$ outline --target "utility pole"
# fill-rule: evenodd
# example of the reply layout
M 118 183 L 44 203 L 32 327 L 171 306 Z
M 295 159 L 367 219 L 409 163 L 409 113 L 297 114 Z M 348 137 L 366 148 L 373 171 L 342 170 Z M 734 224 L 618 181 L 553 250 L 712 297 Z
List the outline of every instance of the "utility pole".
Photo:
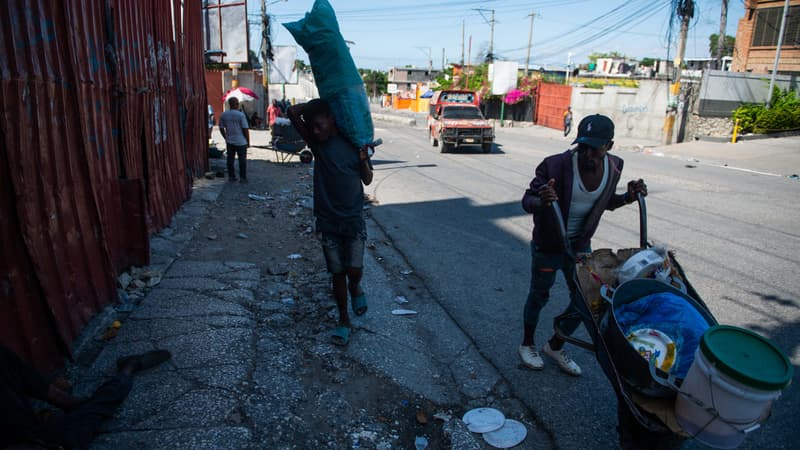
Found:
M 673 82 L 670 87 L 669 102 L 663 129 L 662 144 L 667 145 L 672 144 L 672 138 L 678 107 L 678 99 L 680 94 L 681 84 L 681 67 L 684 56 L 690 21 L 694 13 L 694 0 L 679 0 L 677 11 L 678 16 L 681 17 L 681 24 L 677 52 L 674 61 Z
M 720 20 L 720 30 L 718 38 L 716 57 L 716 66 L 717 70 L 722 70 L 722 59 L 727 41 L 726 36 L 727 12 L 728 0 L 722 0 Z
M 781 48 L 787 20 L 789 13 L 790 0 L 785 0 L 783 15 L 777 42 L 776 53 L 774 61 L 773 69 L 770 80 L 768 95 L 768 99 L 766 103 L 766 108 L 769 109 L 771 105 L 772 95 L 775 83 L 775 80 L 778 70 Z
M 442 72 L 444 72 L 445 68 L 446 61 L 446 57 L 445 48 L 442 48 Z
M 266 13 L 266 0 L 261 0 L 261 14 L 262 22 L 261 45 L 260 50 L 263 63 L 262 64 L 262 84 L 264 91 L 264 102 L 265 109 L 263 117 L 267 117 L 266 110 L 269 106 L 270 102 L 268 86 L 269 67 L 267 51 L 268 41 L 268 17 Z
M 462 19 L 462 23 L 461 44 L 461 65 L 463 68 L 465 61 L 465 21 L 466 20 Z
M 531 49 L 532 43 L 532 36 L 534 20 L 535 14 L 533 10 L 529 15 L 530 19 L 529 39 L 528 44 L 526 61 L 525 72 L 525 77 L 527 78 L 529 74 L 530 56 Z
M 467 64 L 465 72 L 466 81 L 465 82 L 465 89 L 469 90 L 469 67 L 471 63 L 471 52 L 472 36 L 470 35 L 469 37 L 468 54 Z
M 491 13 L 492 13 L 491 20 L 489 50 L 488 54 L 489 58 L 488 57 L 489 61 L 494 61 L 493 42 L 494 31 L 495 19 L 495 10 L 493 9 L 492 8 Z
M 571 68 L 571 64 L 572 60 L 571 59 L 573 54 L 570 52 L 568 52 L 568 56 L 567 67 L 565 77 L 565 84 L 568 85 L 570 84 Z
M 484 20 L 490 24 L 490 37 L 489 46 L 486 59 L 490 62 L 494 61 L 493 45 L 493 41 L 495 20 L 495 10 L 490 10 L 479 8 L 473 8 L 473 10 L 478 11 L 484 19 Z M 487 20 L 483 14 L 486 10 L 491 12 L 491 20 Z

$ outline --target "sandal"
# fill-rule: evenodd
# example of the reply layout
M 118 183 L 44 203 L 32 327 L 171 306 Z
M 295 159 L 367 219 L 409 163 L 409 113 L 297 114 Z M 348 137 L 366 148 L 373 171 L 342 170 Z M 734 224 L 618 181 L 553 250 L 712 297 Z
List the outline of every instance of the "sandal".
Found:
M 351 329 L 352 328 L 344 326 L 340 326 L 334 329 L 331 340 L 334 345 L 342 346 L 346 346 L 348 344 L 350 335 Z
M 351 302 L 351 306 L 353 313 L 357 316 L 361 316 L 366 313 L 368 308 L 367 301 L 365 294 L 361 292 L 361 294 L 357 296 L 352 298 Z

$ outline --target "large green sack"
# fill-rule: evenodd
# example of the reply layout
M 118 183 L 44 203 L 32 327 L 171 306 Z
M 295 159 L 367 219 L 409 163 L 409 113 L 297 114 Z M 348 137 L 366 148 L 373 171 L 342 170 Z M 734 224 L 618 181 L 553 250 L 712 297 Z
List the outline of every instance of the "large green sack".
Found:
M 340 31 L 334 10 L 327 0 L 316 0 L 311 10 L 302 20 L 283 24 L 302 48 L 308 53 L 315 80 L 321 97 L 329 103 L 334 114 L 340 131 L 356 146 L 360 148 L 374 141 L 374 131 L 366 93 L 363 82 Z

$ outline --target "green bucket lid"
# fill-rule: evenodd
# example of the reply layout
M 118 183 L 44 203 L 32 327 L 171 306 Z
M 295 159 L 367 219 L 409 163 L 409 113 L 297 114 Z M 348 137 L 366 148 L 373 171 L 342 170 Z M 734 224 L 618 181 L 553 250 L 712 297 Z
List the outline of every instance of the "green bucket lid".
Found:
M 700 348 L 705 358 L 721 372 L 738 382 L 747 386 L 764 391 L 779 391 L 789 384 L 793 375 L 793 367 L 788 359 L 775 345 L 765 338 L 749 330 L 727 325 L 716 325 L 705 331 L 700 343 Z

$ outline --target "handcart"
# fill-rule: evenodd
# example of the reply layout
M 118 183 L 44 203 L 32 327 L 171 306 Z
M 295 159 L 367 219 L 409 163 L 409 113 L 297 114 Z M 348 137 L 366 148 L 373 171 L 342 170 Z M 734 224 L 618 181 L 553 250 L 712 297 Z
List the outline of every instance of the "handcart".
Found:
M 304 163 L 310 163 L 313 159 L 313 155 L 311 151 L 306 148 L 306 143 L 288 119 L 282 118 L 278 118 L 273 124 L 271 128 L 272 138 L 270 144 L 266 146 L 253 146 L 275 151 L 276 161 L 283 163 L 290 161 L 293 156 L 297 156 L 300 161 Z
M 563 218 L 557 202 L 552 202 L 553 210 L 559 225 L 560 237 L 567 254 L 577 264 L 573 281 L 576 288 L 576 297 L 573 303 L 574 310 L 558 316 L 554 319 L 555 334 L 565 341 L 593 352 L 599 364 L 615 391 L 618 401 L 618 428 L 621 448 L 666 449 L 679 448 L 683 442 L 691 436 L 683 431 L 675 419 L 673 406 L 679 380 L 675 380 L 639 355 L 622 334 L 614 334 L 613 329 L 616 324 L 613 311 L 616 296 L 612 299 L 605 284 L 608 280 L 587 269 L 587 261 L 600 252 L 611 252 L 607 250 L 599 250 L 589 255 L 575 255 L 567 237 Z M 624 286 L 631 287 L 642 296 L 657 292 L 670 292 L 679 295 L 694 306 L 711 326 L 717 323 L 710 311 L 687 279 L 683 270 L 672 252 L 667 252 L 669 262 L 674 270 L 676 286 L 652 279 L 640 279 L 628 281 Z M 617 254 L 624 258 L 652 246 L 647 241 L 646 206 L 643 196 L 639 195 L 640 237 L 639 248 L 620 250 Z M 588 332 L 591 343 L 565 334 L 559 326 L 562 320 L 578 315 Z M 607 272 L 601 276 L 610 278 Z M 596 297 L 599 289 L 601 298 Z M 587 291 L 592 291 L 590 296 L 586 295 Z

